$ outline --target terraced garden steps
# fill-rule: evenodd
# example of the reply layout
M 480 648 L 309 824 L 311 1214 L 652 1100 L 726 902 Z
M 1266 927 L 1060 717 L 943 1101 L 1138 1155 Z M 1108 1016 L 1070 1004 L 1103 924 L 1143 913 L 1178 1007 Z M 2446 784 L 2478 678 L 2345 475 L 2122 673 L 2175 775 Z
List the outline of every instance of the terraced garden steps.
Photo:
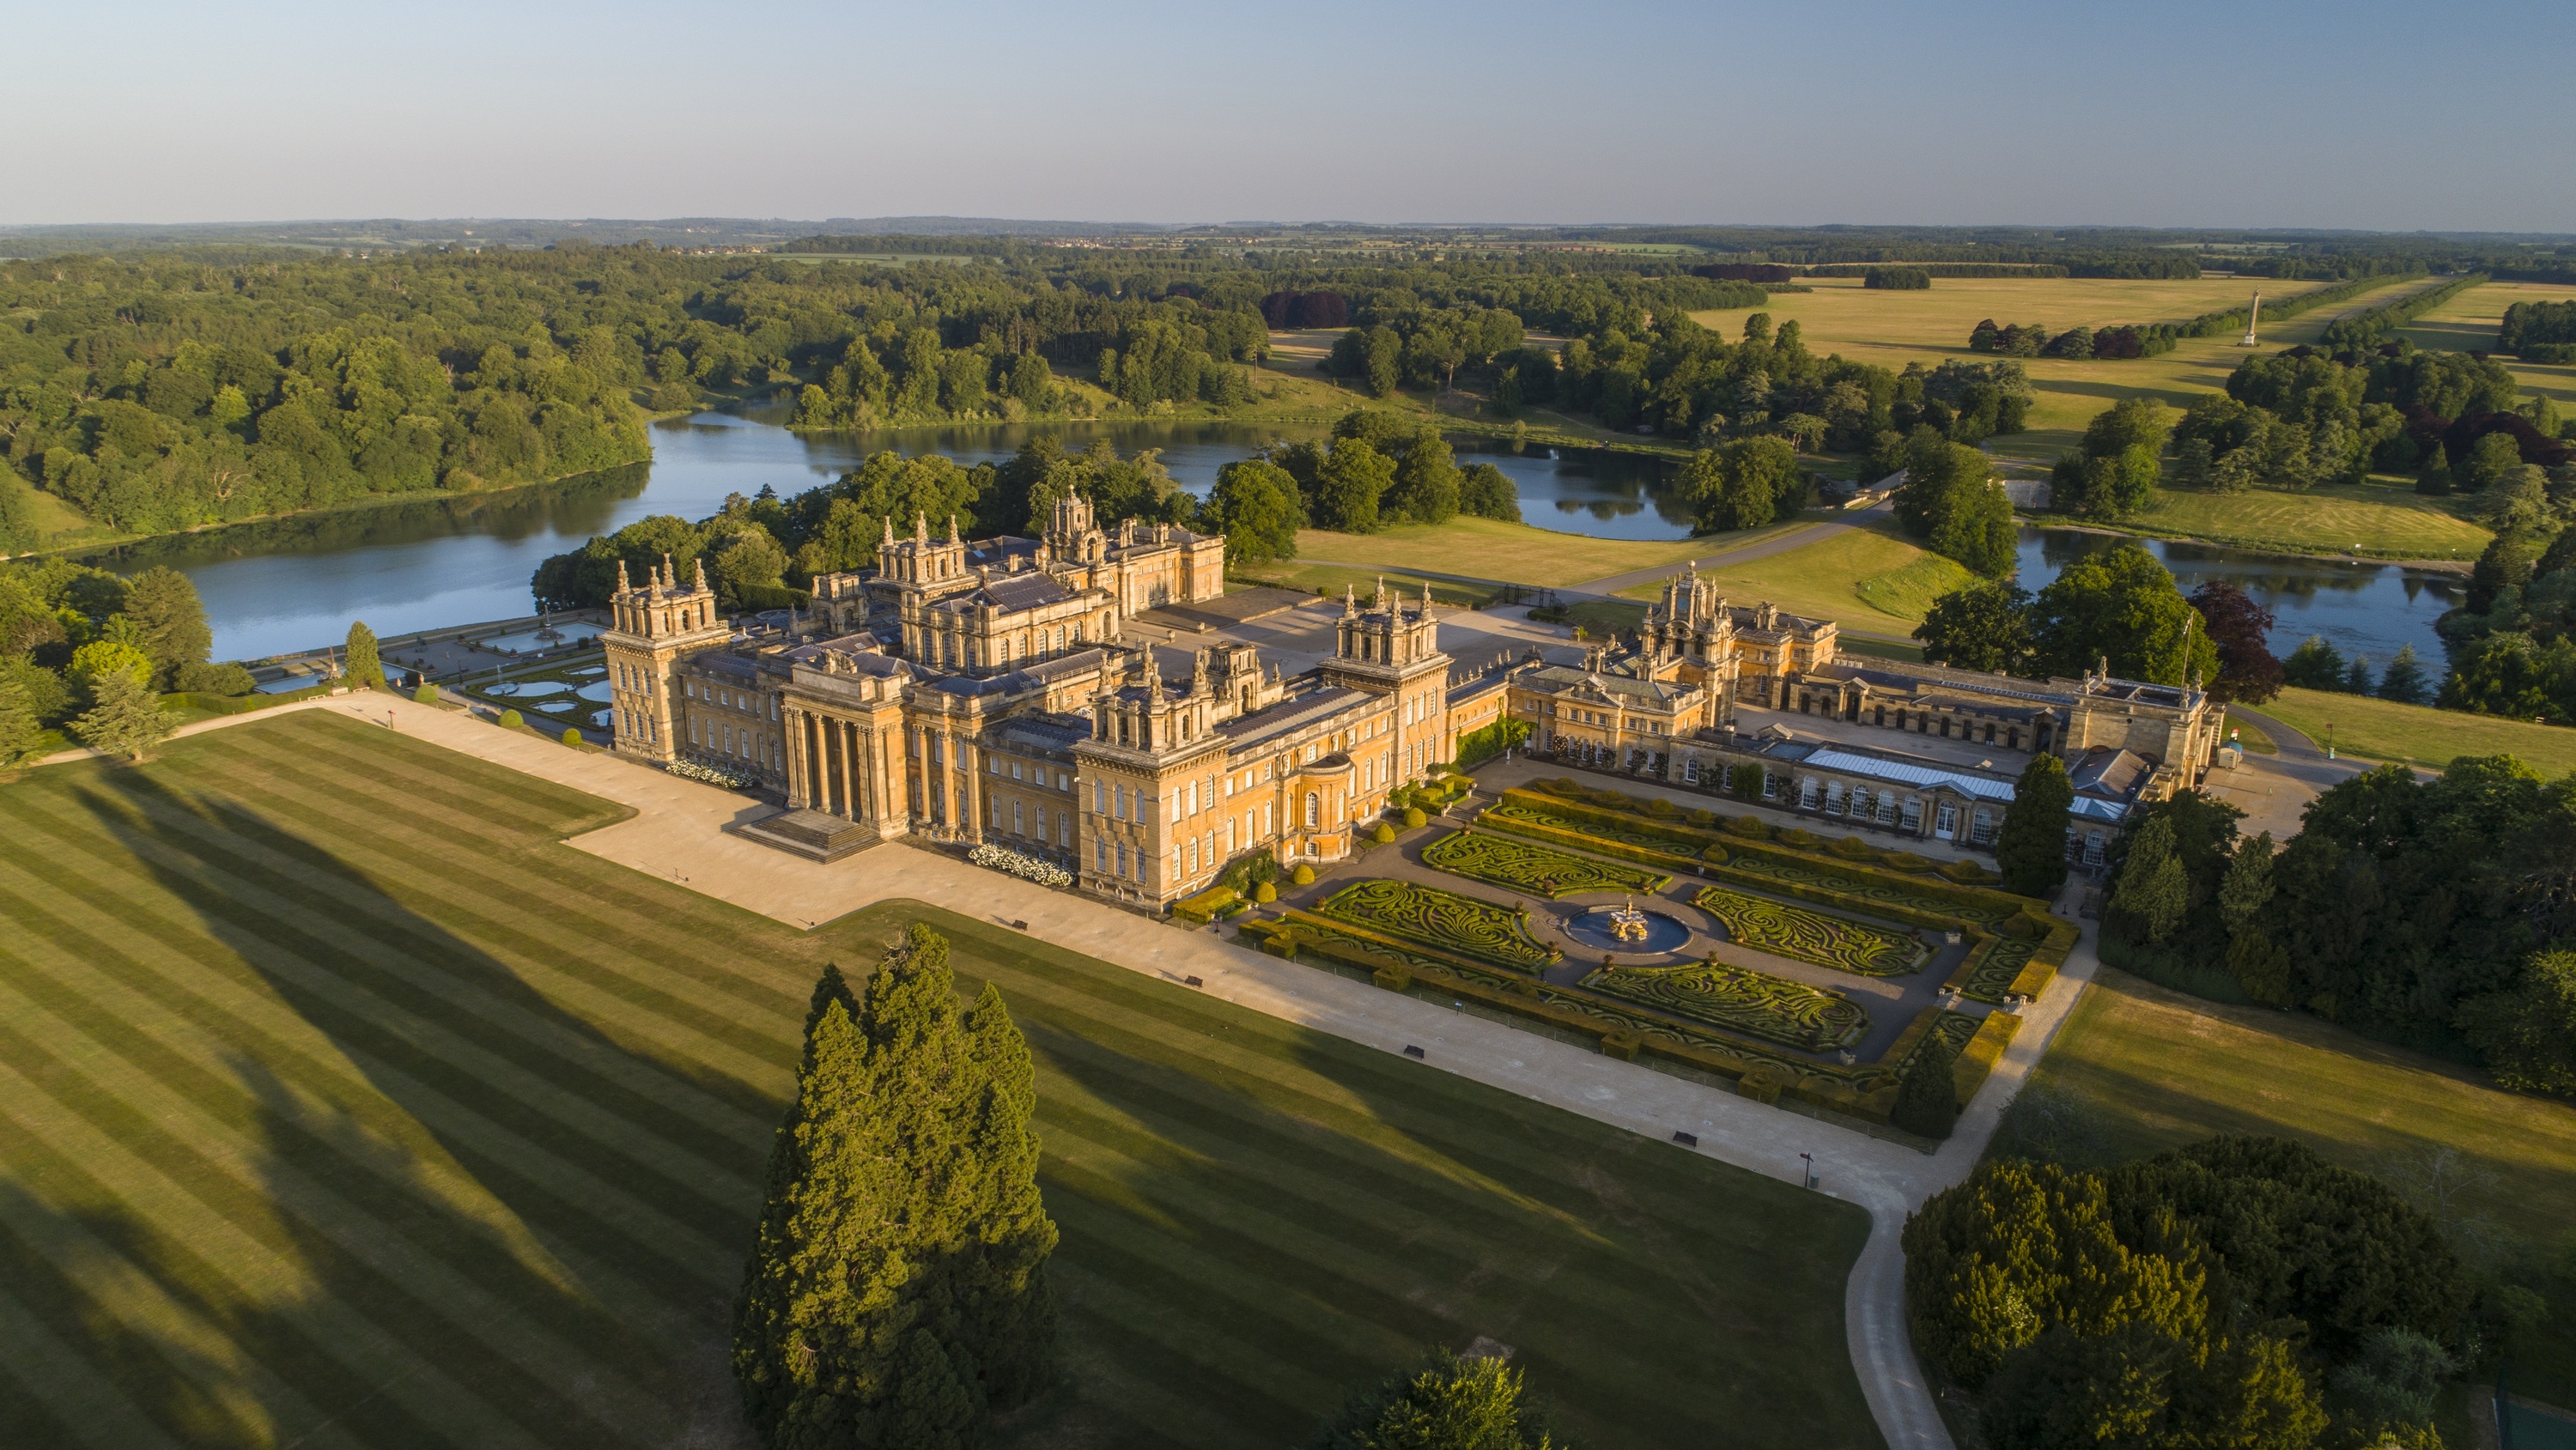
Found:
M 1540 896 L 1559 897 L 1584 893 L 1615 891 L 1649 894 L 1662 890 L 1672 879 L 1669 875 L 1637 867 L 1612 864 L 1493 833 L 1462 830 L 1432 841 L 1421 853 L 1423 863 L 1440 870 Z
M 1930 957 L 1927 946 L 1907 934 L 1716 886 L 1701 887 L 1692 900 L 1726 926 L 1730 939 L 1745 947 L 1868 977 L 1895 977 L 1918 971 Z

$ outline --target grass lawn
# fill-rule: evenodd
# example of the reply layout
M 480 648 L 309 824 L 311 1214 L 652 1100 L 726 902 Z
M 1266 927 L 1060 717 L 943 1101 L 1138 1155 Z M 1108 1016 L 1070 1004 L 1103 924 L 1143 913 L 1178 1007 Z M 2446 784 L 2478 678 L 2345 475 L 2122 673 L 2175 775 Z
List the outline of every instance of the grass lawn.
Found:
M 1441 525 L 1406 524 L 1363 535 L 1308 529 L 1297 536 L 1300 563 L 1340 563 L 1390 569 L 1425 569 L 1534 586 L 1568 586 L 1634 570 L 1677 564 L 1754 544 L 1815 521 L 1807 518 L 1760 529 L 1674 540 L 1642 541 L 1596 538 L 1487 519 L 1462 517 Z
M 2402 334 L 2426 349 L 2458 351 L 2493 351 L 2505 308 L 2513 303 L 2576 300 L 2576 287 L 2522 282 L 2490 282 L 2467 290 L 2411 323 Z M 2576 406 L 2576 366 L 2529 364 L 2499 353 L 2497 358 L 2511 370 L 2525 393 L 2552 396 L 2564 409 Z
M 2224 721 L 2223 731 L 2234 736 L 2239 744 L 2249 753 L 2267 755 L 2277 754 L 2277 746 L 2268 733 L 2252 720 L 2240 714 L 2230 713 Z
M 2461 755 L 2512 754 L 2552 778 L 2576 769 L 2576 729 L 2392 702 L 2364 696 L 2290 688 L 2257 709 L 2305 733 L 2322 748 L 2330 737 L 2338 753 L 2441 769 Z
M 2500 1091 L 2473 1070 L 2377 1043 L 2308 1015 L 2209 1003 L 2105 967 L 2087 991 L 2031 1079 L 2030 1090 L 2062 1088 L 2090 1109 L 2083 1118 L 2101 1137 L 2095 1148 L 2108 1162 L 2150 1154 L 2220 1132 L 2274 1135 L 2302 1140 L 2334 1160 L 2420 1192 L 2441 1154 L 2448 1151 L 2453 1218 L 2474 1242 L 2491 1242 L 2509 1263 L 2525 1252 L 2544 1264 L 2567 1245 L 2576 1210 L 2576 1104 Z M 2562 1259 L 2556 1272 L 2540 1267 L 2531 1281 L 2554 1301 L 2550 1324 L 2513 1347 L 2517 1388 L 2557 1403 L 2576 1404 L 2576 1288 Z
M 905 920 L 928 916 L 953 936 L 963 988 L 999 982 L 1037 1054 L 1045 1200 L 1058 1223 L 1067 1387 L 1002 1430 L 1001 1446 L 1259 1445 L 1292 1441 L 1350 1390 L 1428 1343 L 1500 1338 L 1588 1444 L 1877 1444 L 1846 1354 L 1841 1286 L 1867 1230 L 1860 1210 L 958 916 L 891 904 L 802 933 L 559 845 L 620 813 L 609 804 L 334 716 L 305 712 L 176 741 L 144 768 L 49 767 L 0 788 L 0 1411 L 0 1444 L 574 1447 L 744 1443 L 725 1352 L 727 1322 L 813 976 L 824 960 L 866 964 Z M 904 847 L 848 869 L 899 868 Z
M 2127 526 L 2142 533 L 2287 552 L 2347 554 L 2377 558 L 2473 561 L 2492 538 L 2491 531 L 2458 517 L 2439 500 L 2420 497 L 2407 485 L 2373 482 L 2354 487 L 2322 487 L 2299 494 L 2261 490 L 2232 494 L 2162 489 Z
M 2209 277 L 2185 281 L 2008 277 L 1964 279 L 1938 278 L 1924 291 L 1872 291 L 1857 278 L 1809 278 L 1813 292 L 1775 294 L 1761 309 L 1778 321 L 1797 319 L 1810 349 L 1899 370 L 1912 360 L 1933 366 L 1946 359 L 1992 360 L 1967 350 L 1968 335 L 1979 320 L 2046 325 L 2054 332 L 2074 327 L 2179 320 L 2243 302 L 2259 286 L 2271 300 L 2333 284 Z M 2247 353 L 2227 336 L 2184 340 L 2171 352 L 2151 359 L 2099 360 L 2024 359 L 2038 395 L 2026 433 L 1993 440 L 1994 451 L 2003 456 L 2047 460 L 2075 445 L 2090 418 L 2126 396 L 2152 394 L 2180 406 L 2197 394 L 2223 390 L 2225 377 Z M 2312 341 L 2335 314 L 2382 299 L 2375 290 L 2345 304 L 2322 307 L 2261 332 L 2267 349 Z M 1735 336 L 1750 308 L 1696 313 L 1697 320 Z
M 1371 595 L 1381 580 L 1392 590 L 1416 598 L 1426 583 L 1430 585 L 1435 603 L 1468 608 L 1482 608 L 1505 593 L 1499 584 L 1433 579 L 1410 571 L 1282 560 L 1273 564 L 1237 565 L 1231 578 L 1242 582 L 1338 596 L 1348 587 L 1364 599 Z
M 1935 597 L 1970 582 L 1969 572 L 1955 562 L 1921 549 L 1897 535 L 1892 524 L 1873 523 L 1791 550 L 1736 565 L 1719 564 L 1703 571 L 1736 605 L 1768 600 L 1791 613 L 1830 619 L 1853 629 L 1903 636 L 1919 622 Z M 1660 585 L 1625 591 L 1625 598 L 1654 599 L 1660 596 Z

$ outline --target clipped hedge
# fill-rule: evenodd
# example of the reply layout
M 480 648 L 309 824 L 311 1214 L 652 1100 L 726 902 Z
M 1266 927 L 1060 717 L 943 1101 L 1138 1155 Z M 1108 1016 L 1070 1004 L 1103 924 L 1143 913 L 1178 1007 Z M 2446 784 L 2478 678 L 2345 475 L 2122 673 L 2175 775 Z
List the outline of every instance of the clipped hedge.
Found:
M 1239 894 L 1230 887 L 1218 885 L 1177 901 L 1169 909 L 1173 917 L 1197 925 L 1207 925 L 1229 907 L 1240 907 Z
M 1988 1014 L 1953 1064 L 1954 1091 L 1959 1107 L 1964 1110 L 1973 1100 L 2020 1028 L 2023 1019 L 2015 1013 L 1998 1011 Z

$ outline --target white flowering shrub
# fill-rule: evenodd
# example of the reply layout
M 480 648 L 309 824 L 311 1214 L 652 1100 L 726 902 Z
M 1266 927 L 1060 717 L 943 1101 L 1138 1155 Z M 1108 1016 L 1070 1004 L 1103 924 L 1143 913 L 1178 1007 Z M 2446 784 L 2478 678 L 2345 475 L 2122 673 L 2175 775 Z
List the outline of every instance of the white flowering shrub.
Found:
M 691 761 L 682 760 L 671 763 L 670 773 L 688 779 L 728 789 L 741 789 L 754 784 L 753 778 Z
M 1006 873 L 1049 887 L 1068 887 L 1074 884 L 1074 877 L 1067 871 L 1049 862 L 994 844 L 987 843 L 973 847 L 968 856 L 974 864 Z

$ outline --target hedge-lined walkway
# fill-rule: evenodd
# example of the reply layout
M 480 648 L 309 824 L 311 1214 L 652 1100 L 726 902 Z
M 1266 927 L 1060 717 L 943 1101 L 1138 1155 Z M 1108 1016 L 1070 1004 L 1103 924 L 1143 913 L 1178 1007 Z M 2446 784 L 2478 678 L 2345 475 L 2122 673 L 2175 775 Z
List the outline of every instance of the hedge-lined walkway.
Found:
M 742 1443 L 723 1349 L 726 1317 L 812 974 L 826 958 L 863 963 L 903 920 L 930 913 L 956 938 L 963 984 L 999 981 L 1040 1058 L 1046 1197 L 1066 1236 L 1057 1261 L 1073 1390 L 1009 1429 L 1005 1444 L 1256 1445 L 1289 1440 L 1357 1383 L 1426 1342 L 1503 1339 L 1592 1444 L 1868 1444 L 1871 1418 L 1842 1335 L 1844 1274 L 1868 1230 L 1859 1213 L 1594 1119 L 1653 1124 L 1706 1090 L 1507 1032 L 1519 1094 L 1282 1019 L 1302 1007 L 1334 1026 L 1333 978 L 1282 963 L 1210 985 L 1271 1000 L 1272 1016 L 1041 941 L 1047 923 L 1167 946 L 1174 964 L 1250 955 L 1058 893 L 1025 890 L 1054 916 L 1031 936 L 897 901 L 802 931 L 790 882 L 769 919 L 706 895 L 723 865 L 676 884 L 555 843 L 576 832 L 631 856 L 741 799 L 435 711 L 403 709 L 400 732 L 312 709 L 187 739 L 146 767 L 55 766 L 0 788 L 0 1157 L 0 1444 L 548 1446 Z M 878 893 L 962 874 L 982 905 L 1035 914 L 1003 878 L 901 847 L 838 868 L 850 888 Z M 1432 1052 L 1457 1068 L 1489 1025 L 1428 1011 Z M 644 802 L 640 815 L 560 782 L 603 772 Z M 427 732 L 463 733 L 525 774 L 427 745 Z M 1582 1116 L 1531 1100 L 1561 1094 L 1593 1108 Z

